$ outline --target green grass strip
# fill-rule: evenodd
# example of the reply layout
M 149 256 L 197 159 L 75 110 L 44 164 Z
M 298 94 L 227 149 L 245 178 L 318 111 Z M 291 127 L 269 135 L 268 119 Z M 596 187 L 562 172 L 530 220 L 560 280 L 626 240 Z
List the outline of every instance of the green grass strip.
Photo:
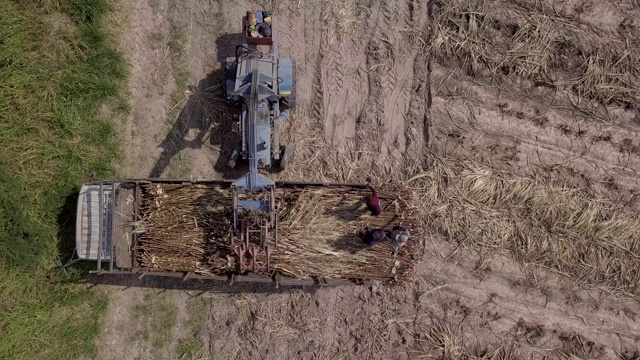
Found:
M 75 282 L 85 274 L 81 269 L 72 269 L 69 278 L 64 278 L 52 264 L 59 256 L 65 261 L 73 250 L 75 198 L 79 186 L 93 175 L 99 178 L 111 176 L 118 154 L 115 132 L 112 123 L 99 114 L 100 107 L 108 101 L 117 111 L 127 111 L 126 100 L 120 97 L 120 90 L 127 71 L 124 59 L 108 42 L 101 20 L 111 9 L 108 0 L 11 1 L 0 0 L 0 335 L 0 359 L 67 359 L 95 355 L 94 341 L 100 329 L 100 319 L 107 302 Z

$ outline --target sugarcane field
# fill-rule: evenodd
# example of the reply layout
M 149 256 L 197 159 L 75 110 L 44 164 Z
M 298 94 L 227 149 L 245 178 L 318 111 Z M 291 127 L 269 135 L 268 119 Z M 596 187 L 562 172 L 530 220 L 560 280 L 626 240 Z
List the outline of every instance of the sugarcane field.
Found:
M 8 238 L 0 252 L 1 333 L 0 358 L 202 359 L 640 359 L 640 2 L 636 0 L 176 0 L 0 1 L 0 70 L 7 121 L 1 121 L 0 181 L 0 239 Z M 39 85 L 19 85 L 30 79 Z

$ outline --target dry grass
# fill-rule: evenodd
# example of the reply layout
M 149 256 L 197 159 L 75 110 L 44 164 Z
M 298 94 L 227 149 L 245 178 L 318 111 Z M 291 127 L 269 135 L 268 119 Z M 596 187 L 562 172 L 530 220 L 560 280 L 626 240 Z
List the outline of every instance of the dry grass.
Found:
M 584 284 L 616 290 L 635 296 L 640 294 L 640 220 L 623 212 L 612 204 L 588 199 L 577 190 L 553 187 L 531 179 L 513 178 L 472 163 L 440 158 L 436 160 L 423 185 L 426 191 L 419 202 L 423 207 L 422 212 L 428 215 L 428 226 L 453 243 L 503 252 L 523 263 L 532 264 L 564 274 Z
M 461 337 L 458 331 L 455 331 L 449 324 L 442 322 L 436 322 L 434 325 L 425 335 L 427 342 L 440 351 L 442 357 L 446 359 L 457 359 L 461 358 L 462 350 L 461 341 Z
M 579 94 L 602 102 L 606 104 L 616 101 L 622 101 L 635 103 L 640 97 L 640 89 L 637 84 L 640 77 L 640 56 L 635 49 L 628 48 L 620 54 L 603 52 L 592 55 L 585 59 L 581 67 L 582 74 L 577 80 L 576 88 Z
M 421 326 L 420 333 L 423 334 L 423 338 L 418 344 L 418 350 L 413 352 L 412 358 L 421 359 L 480 360 L 492 360 L 496 359 L 504 360 L 519 359 L 523 358 L 523 354 L 517 350 L 513 343 L 509 344 L 509 341 L 505 341 L 501 344 L 490 347 L 485 344 L 479 344 L 475 346 L 470 346 L 465 343 L 465 337 L 460 326 L 454 326 L 450 323 L 443 320 L 435 319 L 428 329 Z
M 511 73 L 529 79 L 547 78 L 558 58 L 557 47 L 563 41 L 568 41 L 568 36 L 564 24 L 544 15 L 527 10 L 504 8 L 502 13 L 495 11 L 495 5 L 484 1 L 453 0 L 445 3 L 436 20 L 436 29 L 430 51 L 439 59 L 458 59 L 463 69 L 472 76 L 480 75 L 483 68 L 495 77 L 499 72 L 506 75 Z
M 488 25 L 484 22 L 488 9 L 487 5 L 483 2 L 463 0 L 447 1 L 438 14 L 435 32 L 433 36 L 430 51 L 440 59 L 458 59 L 463 69 L 472 74 L 478 74 L 481 66 L 493 68 L 495 63 L 488 39 Z
M 339 41 L 356 38 L 361 34 L 365 27 L 365 23 L 364 19 L 366 14 L 367 8 L 366 6 L 351 2 L 335 0 L 336 1 L 326 1 L 322 2 L 328 7 L 323 20 L 329 24 L 329 41 L 332 42 L 335 38 Z
M 485 1 L 453 0 L 444 2 L 437 18 L 430 50 L 439 61 L 449 63 L 451 59 L 457 59 L 462 69 L 471 76 L 492 75 L 493 79 L 504 79 L 503 75 L 513 74 L 529 80 L 546 82 L 558 86 L 565 86 L 580 96 L 596 100 L 604 104 L 614 103 L 619 104 L 637 103 L 640 98 L 640 75 L 638 63 L 640 56 L 634 43 L 637 36 L 632 33 L 617 38 L 604 40 L 596 30 L 586 30 L 575 25 L 576 21 L 572 16 L 559 14 L 554 10 L 536 2 L 522 1 L 501 4 Z
M 408 174 L 422 173 L 422 162 L 419 157 L 398 159 L 391 157 L 379 164 L 379 153 L 360 149 L 353 139 L 345 139 L 334 147 L 329 146 L 324 140 L 322 132 L 309 116 L 295 112 L 284 130 L 283 137 L 287 141 L 296 141 L 296 150 L 287 170 L 273 177 L 278 180 L 353 183 L 364 183 L 369 175 L 374 183 L 380 184 L 389 181 L 401 182 L 407 179 Z M 400 168 L 403 171 L 395 171 Z
M 279 180 L 331 182 L 358 182 L 363 183 L 368 175 L 372 175 L 375 184 L 381 179 L 375 175 L 374 154 L 358 150 L 352 141 L 346 140 L 336 148 L 330 150 L 325 142 L 321 131 L 311 118 L 303 114 L 293 113 L 283 132 L 283 142 L 295 141 L 296 145 L 296 150 L 287 168 L 284 172 L 277 174 L 274 178 Z
M 562 27 L 556 25 L 547 17 L 538 15 L 527 19 L 527 22 L 514 34 L 512 39 L 513 43 L 512 47 L 508 50 L 504 57 L 503 63 L 508 64 L 507 67 L 513 67 L 513 72 L 518 76 L 526 78 L 533 78 L 537 76 L 547 76 L 551 71 L 553 66 L 557 61 L 556 45 L 560 41 L 565 38 Z

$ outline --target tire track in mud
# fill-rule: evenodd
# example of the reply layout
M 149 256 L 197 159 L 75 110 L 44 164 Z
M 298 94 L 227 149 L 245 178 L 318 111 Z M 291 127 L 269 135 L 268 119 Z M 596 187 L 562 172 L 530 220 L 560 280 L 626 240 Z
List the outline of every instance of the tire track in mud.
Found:
M 378 105 L 381 138 L 382 138 L 377 161 L 380 165 L 387 160 L 389 154 L 393 152 L 392 148 L 398 146 L 394 139 L 396 125 L 395 122 L 395 115 L 389 112 L 389 107 L 390 101 L 394 108 L 397 101 L 397 95 L 394 100 L 394 94 L 397 90 L 398 78 L 398 70 L 395 65 L 395 58 L 398 54 L 394 38 L 386 34 L 393 34 L 398 21 L 400 21 L 398 11 L 399 3 L 395 2 L 383 1 L 382 3 L 380 20 L 376 27 L 376 31 L 381 34 L 377 51 L 376 57 L 380 64 L 381 70 L 374 73 L 380 77 L 379 81 L 381 88 L 380 96 L 382 99 Z
M 382 106 L 382 86 L 381 79 L 383 75 L 379 67 L 380 61 L 378 57 L 380 41 L 375 38 L 369 40 L 365 51 L 366 57 L 365 63 L 367 70 L 368 95 L 364 103 L 364 110 L 356 124 L 356 130 L 358 147 L 362 150 L 378 153 L 381 147 L 382 134 L 380 133 L 382 129 L 382 120 L 380 117 L 379 110 Z
M 400 35 L 388 42 L 391 65 L 391 69 L 383 80 L 385 95 L 384 107 L 385 143 L 391 147 L 381 154 L 382 159 L 390 157 L 398 160 L 407 152 L 409 143 L 414 142 L 413 150 L 418 152 L 424 143 L 415 134 L 424 127 L 414 119 L 418 112 L 425 113 L 425 108 L 419 104 L 424 103 L 425 97 L 420 93 L 412 92 L 416 87 L 416 82 L 423 82 L 422 77 L 429 75 L 421 70 L 419 75 L 415 73 L 416 64 L 428 61 L 420 57 L 420 44 L 413 42 L 406 43 L 405 32 L 423 28 L 428 20 L 426 12 L 417 12 L 417 19 L 415 9 L 421 5 L 415 1 L 409 1 L 404 3 L 397 3 L 393 9 L 388 8 L 387 13 L 392 14 L 382 26 L 387 27 L 396 26 L 403 23 L 405 28 L 399 31 Z M 389 21 L 394 17 L 398 19 L 395 25 Z M 427 81 L 426 87 L 430 86 Z
M 474 125 L 468 124 L 468 115 L 458 106 L 439 97 L 433 110 L 434 115 L 438 120 L 437 129 L 439 147 L 460 157 L 468 157 L 519 176 L 541 178 L 561 186 L 567 185 L 584 190 L 597 198 L 603 198 L 636 210 L 639 206 L 640 182 L 637 175 L 640 164 L 640 154 L 635 154 L 638 130 L 634 128 L 588 121 L 577 122 L 568 111 L 544 105 L 553 99 L 528 99 L 521 93 L 499 94 L 489 86 L 474 84 L 466 87 L 474 97 Z M 459 79 L 454 76 L 449 81 L 454 88 L 464 86 L 464 78 Z M 446 78 L 449 70 L 437 66 L 437 79 Z M 505 146 L 512 156 L 501 151 Z M 625 152 L 625 144 L 629 145 L 630 151 Z
M 319 9 L 317 3 L 314 2 L 304 5 L 297 10 L 302 12 L 302 16 L 291 16 L 300 20 L 295 23 L 295 26 L 289 27 L 283 30 L 289 48 L 294 49 L 291 55 L 298 65 L 296 71 L 298 72 L 296 90 L 298 94 L 298 103 L 297 112 L 307 115 L 316 120 L 316 125 L 322 125 L 322 119 L 325 112 L 324 99 L 324 90 L 322 84 L 321 62 L 323 54 L 320 51 L 320 47 L 321 38 L 318 37 L 318 28 L 321 22 Z M 295 33 L 296 29 L 303 29 L 303 37 Z
M 360 98 L 362 97 L 361 88 L 361 83 L 360 60 L 352 62 L 344 71 L 336 71 L 334 76 L 327 76 L 328 81 L 333 85 L 333 79 L 340 78 L 340 81 L 336 81 L 334 86 L 329 86 L 329 94 L 327 98 L 331 105 L 325 119 L 326 128 L 325 136 L 330 142 L 332 146 L 336 146 L 346 139 L 353 139 L 356 134 L 356 125 L 355 120 L 359 111 Z M 348 79 L 346 83 L 342 80 L 346 74 L 354 74 Z M 344 61 L 344 57 L 338 56 L 339 61 Z M 343 68 L 339 64 L 336 69 Z M 335 53 L 339 54 L 342 52 L 338 51 Z
M 303 26 L 305 33 L 303 40 L 288 28 L 281 40 L 294 42 L 296 47 L 307 47 L 316 45 L 316 52 L 310 56 L 310 50 L 305 50 L 305 62 L 298 69 L 306 79 L 299 82 L 298 92 L 309 91 L 308 102 L 299 101 L 299 111 L 307 113 L 322 132 L 326 141 L 334 147 L 351 138 L 359 150 L 372 152 L 379 165 L 391 155 L 397 162 L 412 143 L 412 150 L 419 151 L 424 142 L 420 135 L 423 129 L 425 106 L 424 86 L 422 79 L 414 79 L 415 67 L 423 77 L 428 72 L 419 62 L 418 44 L 408 44 L 403 40 L 404 34 L 395 31 L 423 27 L 427 16 L 423 3 L 414 0 L 394 2 L 374 0 L 367 3 L 368 13 L 362 14 L 368 25 L 362 36 L 351 36 L 342 40 L 333 32 L 336 20 L 330 16 L 319 18 L 314 14 L 332 11 L 326 3 L 308 3 L 300 7 L 304 14 L 304 21 L 297 23 L 289 22 L 288 27 Z
M 281 56 L 289 56 L 296 61 L 297 65 L 296 71 L 298 72 L 296 88 L 298 102 L 296 112 L 310 117 L 314 125 L 322 130 L 325 126 L 324 121 L 329 105 L 326 100 L 323 70 L 323 63 L 327 56 L 325 52 L 327 39 L 326 37 L 327 29 L 326 21 L 319 18 L 323 8 L 322 2 L 304 2 L 296 8 L 296 12 L 301 10 L 302 16 L 291 10 L 287 13 L 288 23 L 281 27 Z M 301 37 L 299 33 L 300 29 L 304 30 Z
M 362 103 L 368 93 L 366 86 L 366 76 L 363 77 L 362 67 L 365 61 L 364 51 L 366 42 L 362 40 L 363 37 L 350 34 L 336 34 L 337 27 L 332 29 L 334 18 L 326 17 L 322 37 L 321 53 L 323 54 L 322 69 L 322 76 L 325 98 L 325 116 L 323 120 L 325 139 L 333 146 L 337 146 L 347 139 L 352 139 L 356 137 L 357 120 L 362 112 Z M 374 7 L 367 19 L 374 19 L 378 12 Z M 354 34 L 359 34 L 362 29 L 356 29 Z
M 418 51 L 411 64 L 413 73 L 413 78 L 411 82 L 411 87 L 409 91 L 409 102 L 407 112 L 404 118 L 404 139 L 405 141 L 404 152 L 414 154 L 422 154 L 424 146 L 428 143 L 428 137 L 423 135 L 421 140 L 420 133 L 424 134 L 425 122 L 425 118 L 428 122 L 428 113 L 430 105 L 426 95 L 430 95 L 430 76 L 428 63 L 429 59 L 425 62 L 422 58 L 422 51 Z M 424 15 L 424 1 L 414 0 L 407 0 L 406 3 L 408 15 L 405 24 L 407 31 L 412 31 L 415 21 L 420 21 Z M 425 107 L 425 99 L 427 99 L 427 103 Z M 410 37 L 408 39 L 418 40 Z
M 322 28 L 320 52 L 322 55 L 321 66 L 321 76 L 322 86 L 324 90 L 324 107 L 326 110 L 322 123 L 323 123 L 324 137 L 331 145 L 335 145 L 336 122 L 340 121 L 340 114 L 344 109 L 346 102 L 344 94 L 344 68 L 346 64 L 339 48 L 340 44 L 337 39 L 331 37 L 331 18 L 326 16 L 323 21 Z
M 359 109 L 356 113 L 354 126 L 355 140 L 356 147 L 361 151 L 369 151 L 375 153 L 379 152 L 381 135 L 377 124 L 380 122 L 377 112 L 379 108 L 378 102 L 381 97 L 381 84 L 380 79 L 381 75 L 377 73 L 379 64 L 376 53 L 379 46 L 378 31 L 373 25 L 378 23 L 382 9 L 383 2 L 377 0 L 368 2 L 367 7 L 371 10 L 367 18 L 368 24 L 370 24 L 368 36 L 363 36 L 360 42 L 362 59 L 358 71 L 358 79 L 360 91 L 360 97 L 357 101 Z
M 365 4 L 368 10 L 361 15 L 368 25 L 361 36 L 349 36 L 343 39 L 337 38 L 334 21 L 339 21 L 331 16 L 322 17 L 317 14 L 335 11 L 325 2 L 308 2 L 287 13 L 291 19 L 284 19 L 281 28 L 281 54 L 298 60 L 297 70 L 300 74 L 297 86 L 298 98 L 298 112 L 312 118 L 313 125 L 322 132 L 327 143 L 334 147 L 348 140 L 355 142 L 356 149 L 372 153 L 378 165 L 388 159 L 398 162 L 406 151 L 419 154 L 427 136 L 422 135 L 426 118 L 424 77 L 428 75 L 428 69 L 421 62 L 426 61 L 418 50 L 420 44 L 407 42 L 404 31 L 424 28 L 426 21 L 426 3 L 414 0 L 406 0 L 398 3 L 378 0 L 372 0 Z M 303 28 L 304 36 L 298 36 Z
M 324 128 L 323 120 L 324 118 L 324 90 L 322 80 L 321 57 L 319 57 L 316 66 L 313 79 L 312 88 L 311 112 L 311 116 L 316 119 L 316 124 L 323 128 Z
M 319 44 L 320 39 L 316 35 L 316 30 L 321 17 L 315 2 L 301 4 L 303 5 L 283 11 L 279 33 L 280 52 L 281 56 L 293 59 L 296 64 L 296 90 L 297 112 L 315 117 L 322 116 L 323 112 L 323 104 L 317 102 L 322 100 L 322 90 L 318 83 L 319 77 L 318 70 L 320 61 Z

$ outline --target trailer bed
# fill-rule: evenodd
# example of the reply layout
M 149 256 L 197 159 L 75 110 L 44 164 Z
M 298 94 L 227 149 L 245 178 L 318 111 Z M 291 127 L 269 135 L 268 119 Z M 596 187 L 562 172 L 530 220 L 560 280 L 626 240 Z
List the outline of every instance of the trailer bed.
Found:
M 113 228 L 113 240 L 115 244 L 115 267 L 123 269 L 130 269 L 137 267 L 137 261 L 133 253 L 134 232 L 136 217 L 135 217 L 137 201 L 136 197 L 138 196 L 137 187 L 135 184 L 123 184 L 119 189 L 116 198 L 114 217 L 115 226 Z
M 422 233 L 412 203 L 411 193 L 397 184 L 380 187 L 379 194 L 385 209 L 381 216 L 372 217 L 361 204 L 361 198 L 369 193 L 364 184 L 317 184 L 277 183 L 279 248 L 272 254 L 274 274 L 239 274 L 238 269 L 238 258 L 229 247 L 231 226 L 228 212 L 233 208 L 229 188 L 231 183 L 224 181 L 191 182 L 168 180 L 128 180 L 114 183 L 103 183 L 105 216 L 104 225 L 112 231 L 105 230 L 100 262 L 109 261 L 109 268 L 99 268 L 99 273 L 133 273 L 145 275 L 183 276 L 192 278 L 225 279 L 231 277 L 237 281 L 270 281 L 277 278 L 280 283 L 338 283 L 355 279 L 405 282 L 412 278 L 415 265 L 423 256 Z M 361 234 L 368 227 L 390 229 L 395 225 L 403 225 L 411 231 L 413 239 L 394 256 L 390 246 L 386 243 L 370 247 L 362 245 Z M 98 260 L 96 245 L 87 252 L 86 242 L 81 242 L 85 259 Z M 86 190 L 84 202 L 94 204 L 97 196 L 86 197 Z M 95 239 L 99 231 L 95 225 L 90 238 Z M 79 204 L 79 211 L 96 210 Z M 99 184 L 86 185 L 94 191 L 99 188 Z M 109 210 L 113 208 L 113 222 L 109 222 Z M 87 218 L 89 214 L 81 213 L 78 218 Z M 113 261 L 109 251 L 113 243 Z

